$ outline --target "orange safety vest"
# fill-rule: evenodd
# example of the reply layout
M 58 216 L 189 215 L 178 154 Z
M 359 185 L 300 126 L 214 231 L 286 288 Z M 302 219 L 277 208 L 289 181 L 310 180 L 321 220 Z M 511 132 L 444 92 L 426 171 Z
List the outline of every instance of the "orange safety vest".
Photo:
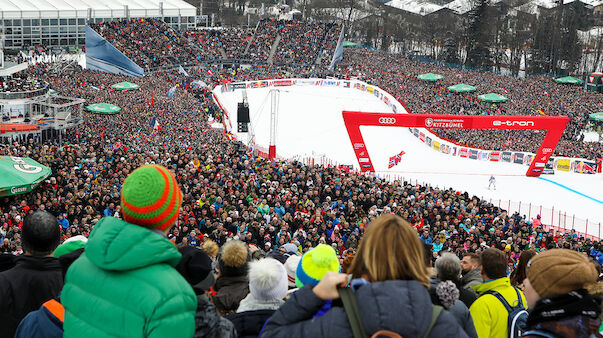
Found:
M 46 308 L 49 312 L 62 322 L 64 322 L 64 318 L 65 310 L 62 304 L 59 302 L 53 299 L 51 299 L 43 304 L 42 306 Z

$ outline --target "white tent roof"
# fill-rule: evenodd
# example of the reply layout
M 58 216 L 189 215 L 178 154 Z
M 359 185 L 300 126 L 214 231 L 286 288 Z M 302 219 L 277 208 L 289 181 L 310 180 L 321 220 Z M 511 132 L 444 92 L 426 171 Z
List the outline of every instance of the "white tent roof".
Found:
M 22 18 L 65 18 L 86 17 L 88 8 L 92 9 L 92 16 L 98 18 L 125 17 L 124 6 L 127 5 L 130 13 L 130 17 L 155 17 L 159 16 L 159 1 L 163 2 L 164 16 L 196 16 L 196 8 L 182 0 L 0 0 L 0 18 L 20 18 L 22 14 Z

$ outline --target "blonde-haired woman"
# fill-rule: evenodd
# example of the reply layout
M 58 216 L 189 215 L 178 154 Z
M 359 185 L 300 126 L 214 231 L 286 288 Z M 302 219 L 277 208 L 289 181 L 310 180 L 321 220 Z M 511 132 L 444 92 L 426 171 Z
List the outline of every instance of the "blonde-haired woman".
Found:
M 360 313 L 366 334 L 370 336 L 381 330 L 385 330 L 395 332 L 404 337 L 458 337 L 467 337 L 450 313 L 444 311 L 436 317 L 432 325 L 433 308 L 428 290 L 429 280 L 428 271 L 424 264 L 422 243 L 416 233 L 406 221 L 395 215 L 383 215 L 369 224 L 349 271 L 353 279 L 351 284 L 358 302 Z M 296 292 L 267 322 L 262 337 L 353 337 L 351 327 L 343 307 L 336 305 L 322 317 L 313 318 L 325 301 L 339 298 L 338 287 L 348 285 L 348 274 L 328 273 L 316 287 L 307 286 Z

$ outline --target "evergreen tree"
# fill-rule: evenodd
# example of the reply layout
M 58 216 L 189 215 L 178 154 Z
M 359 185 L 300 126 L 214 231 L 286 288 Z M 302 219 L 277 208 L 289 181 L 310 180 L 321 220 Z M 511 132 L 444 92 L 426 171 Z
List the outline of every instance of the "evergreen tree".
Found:
M 488 14 L 489 0 L 478 0 L 469 14 L 469 25 L 467 31 L 468 40 L 467 53 L 467 58 L 466 62 L 468 66 L 478 68 L 491 69 L 493 63 L 490 48 L 491 43 L 490 30 L 490 26 L 488 20 Z
M 450 31 L 447 31 L 443 42 L 442 59 L 445 62 L 459 64 L 459 59 L 457 41 L 454 34 Z

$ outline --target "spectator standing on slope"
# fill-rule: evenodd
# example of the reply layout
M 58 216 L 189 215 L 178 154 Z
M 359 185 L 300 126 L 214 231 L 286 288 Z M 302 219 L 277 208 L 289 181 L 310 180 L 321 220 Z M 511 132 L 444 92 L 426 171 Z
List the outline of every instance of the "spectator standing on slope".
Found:
M 488 248 L 482 252 L 480 256 L 481 262 L 481 272 L 484 282 L 471 288 L 480 296 L 470 307 L 470 310 L 479 338 L 486 337 L 499 338 L 509 337 L 508 326 L 509 313 L 503 302 L 489 292 L 496 292 L 500 294 L 509 305 L 511 307 L 519 306 L 520 301 L 524 308 L 528 307 L 523 293 L 511 285 L 507 273 L 507 258 L 504 252 L 494 248 Z
M 531 310 L 527 321 L 529 329 L 523 337 L 541 337 L 545 336 L 566 337 L 603 337 L 598 331 L 602 321 L 598 318 L 601 312 L 601 299 L 590 294 L 584 287 L 596 283 L 598 275 L 594 265 L 583 255 L 575 251 L 564 249 L 552 249 L 539 254 L 533 257 L 527 267 L 527 277 L 524 282 L 526 299 Z
M 395 332 L 405 337 L 422 337 L 425 333 L 429 337 L 468 337 L 449 312 L 444 311 L 435 316 L 428 291 L 429 279 L 427 268 L 424 264 L 423 245 L 414 231 L 408 223 L 397 216 L 387 215 L 379 218 L 370 223 L 349 271 L 356 279 L 352 281 L 353 288 L 366 334 L 371 335 L 383 329 Z M 316 286 L 306 285 L 293 294 L 285 304 L 279 308 L 266 324 L 262 337 L 348 337 L 352 336 L 352 330 L 344 309 L 338 306 L 332 308 L 321 317 L 314 317 L 315 313 L 324 305 L 325 300 L 332 300 L 340 298 L 338 288 L 348 284 L 348 275 L 328 271 Z
M 20 322 L 29 312 L 36 310 L 45 302 L 57 296 L 63 287 L 63 279 L 61 266 L 58 259 L 52 256 L 54 250 L 59 245 L 60 231 L 56 218 L 48 212 L 39 211 L 25 217 L 21 231 L 24 254 L 16 259 L 16 266 L 10 269 L 0 273 L 0 337 L 13 337 Z
M 473 253 L 468 253 L 463 256 L 461 263 L 462 271 L 462 275 L 461 282 L 462 288 L 469 288 L 473 286 L 477 285 L 483 282 L 481 274 L 481 259 L 479 254 Z
M 174 268 L 182 258 L 173 243 L 166 238 L 166 234 L 177 221 L 182 198 L 182 193 L 173 174 L 163 166 L 147 165 L 133 171 L 124 181 L 121 192 L 121 203 L 124 220 L 106 216 L 97 223 L 90 235 L 85 251 L 79 259 L 75 261 L 67 272 L 65 285 L 61 297 L 65 310 L 64 337 L 95 337 L 116 336 L 139 337 L 163 337 L 172 336 L 189 337 L 193 335 L 195 328 L 194 318 L 197 305 L 195 294 L 189 284 Z

